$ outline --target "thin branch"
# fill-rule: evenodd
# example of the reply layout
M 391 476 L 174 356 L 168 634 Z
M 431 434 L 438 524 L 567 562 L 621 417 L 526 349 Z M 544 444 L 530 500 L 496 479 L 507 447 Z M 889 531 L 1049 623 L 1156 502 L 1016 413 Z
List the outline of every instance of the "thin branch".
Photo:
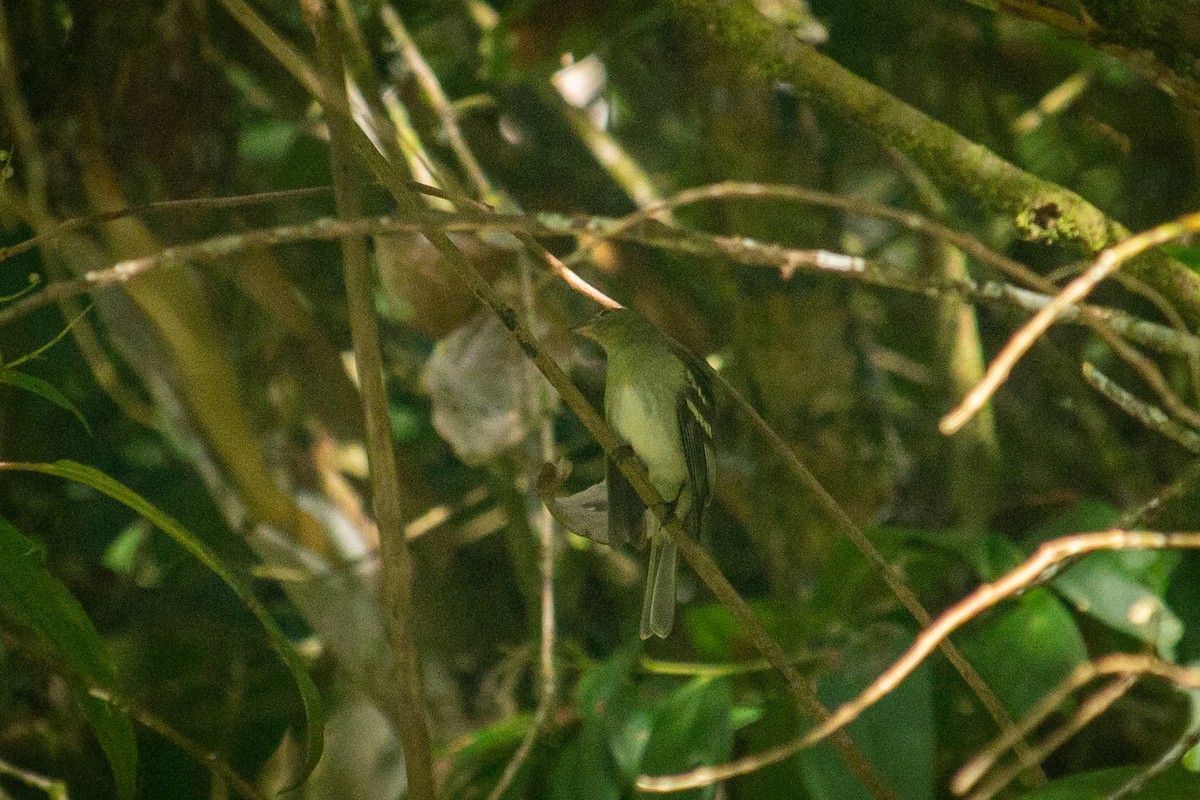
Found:
M 438 78 L 420 52 L 405 26 L 390 4 L 384 2 L 379 9 L 380 17 L 397 47 L 400 54 L 415 76 L 422 91 L 430 105 L 438 116 L 450 147 L 477 191 L 485 202 L 492 202 L 494 191 L 479 162 L 463 136 L 452 106 L 444 91 Z
M 40 790 L 53 800 L 68 800 L 69 796 L 66 781 L 56 780 L 13 765 L 4 760 L 0 760 L 0 775 L 7 776 L 29 787 Z M 8 798 L 7 794 L 0 790 L 0 797 Z
M 1200 744 L 1200 728 L 1184 736 L 1174 745 L 1165 752 L 1160 758 L 1132 777 L 1123 785 L 1106 796 L 1103 800 L 1121 800 L 1130 795 L 1140 791 L 1147 782 L 1176 764 L 1194 747 Z
M 332 191 L 332 186 L 319 186 L 222 197 L 194 198 L 157 201 L 65 220 L 45 233 L 40 233 L 14 245 L 0 247 L 0 262 L 43 245 L 71 231 L 131 216 L 168 211 L 188 211 L 231 208 L 289 199 L 302 198 L 326 194 Z
M 1098 678 L 1110 675 L 1151 675 L 1163 678 L 1182 688 L 1200 689 L 1200 670 L 1167 662 L 1148 654 L 1132 654 L 1119 653 L 1107 655 L 1080 665 L 1070 675 L 1042 697 L 1018 723 L 1013 733 L 1000 737 L 973 759 L 961 768 L 951 782 L 950 787 L 955 794 L 962 794 L 969 790 L 1005 750 L 1012 746 L 1013 736 L 1028 734 L 1040 724 L 1074 692 Z
M 1075 244 L 1092 255 L 1128 236 L 1128 231 L 1076 193 L 1031 174 L 860 77 L 766 21 L 750 0 L 673 0 L 677 17 L 705 40 L 718 44 L 730 61 L 759 76 L 791 83 L 798 91 L 866 129 L 914 159 L 938 184 L 972 192 L 986 209 L 1007 216 L 1027 238 L 1045 242 Z M 1162 253 L 1148 253 L 1133 266 L 1135 273 L 1164 293 L 1183 310 L 1190 322 L 1200 318 L 1200 277 Z
M 1049 577 L 1066 562 L 1091 552 L 1124 549 L 1200 549 L 1200 532 L 1168 533 L 1112 529 L 1104 532 L 1068 536 L 1044 542 L 1030 558 L 995 581 L 981 585 L 967 597 L 952 606 L 921 632 L 907 651 L 855 698 L 839 707 L 824 721 L 802 736 L 759 754 L 720 766 L 699 768 L 686 773 L 666 776 L 642 776 L 636 785 L 644 791 L 669 792 L 705 786 L 751 772 L 786 759 L 848 725 L 865 710 L 889 693 L 957 629 L 986 610 Z M 1023 736 L 1026 731 L 1019 727 L 1002 733 L 1002 737 Z
M 266 50 L 311 94 L 318 98 L 322 95 L 321 84 L 316 72 L 303 54 L 271 28 L 245 0 L 217 0 L 222 7 Z
M 1023 113 L 1015 119 L 1011 125 L 1012 132 L 1016 135 L 1025 135 L 1037 129 L 1046 118 L 1063 112 L 1082 96 L 1092 82 L 1093 75 L 1090 69 L 1080 69 L 1070 75 L 1041 98 L 1035 107 Z
M 16 53 L 9 35 L 7 16 L 0 5 L 0 100 L 19 153 L 24 163 L 24 182 L 26 198 L 33 216 L 40 220 L 49 217 L 46 162 L 40 145 L 37 127 L 33 120 L 18 83 L 20 72 Z
M 1122 272 L 1118 272 L 1113 275 L 1114 280 L 1130 291 L 1148 300 L 1161 314 L 1173 330 L 1190 336 L 1191 330 L 1176 307 L 1161 293 L 1140 279 Z M 1200 354 L 1187 354 L 1185 358 L 1191 383 L 1192 395 L 1194 399 L 1200 399 Z
M 1123 675 L 1111 681 L 1080 703 L 1067 720 L 1044 739 L 1036 744 L 1030 754 L 1018 754 L 1014 762 L 998 770 L 970 796 L 969 800 L 989 800 L 1009 785 L 1018 774 L 1029 766 L 1039 764 L 1093 720 L 1109 708 L 1129 691 L 1137 680 L 1136 675 Z
M 375 313 L 371 266 L 364 237 L 341 238 L 348 310 L 363 412 L 375 520 L 379 528 L 382 607 L 392 663 L 396 672 L 394 706 L 399 715 L 392 723 L 403 747 L 409 797 L 415 800 L 434 800 L 436 791 L 426 703 L 414 622 L 416 618 L 413 594 L 413 565 L 404 534 L 404 515 L 399 494 L 378 325 Z M 302 0 L 302 7 L 317 44 L 326 109 L 348 107 L 337 24 L 328 0 Z M 362 214 L 361 188 L 355 175 L 356 163 L 349 143 L 359 131 L 349 118 L 339 113 L 327 113 L 330 129 L 331 163 L 337 211 L 342 218 L 354 219 Z
M 599 234 L 661 248 L 708 257 L 723 257 L 745 265 L 771 267 L 785 275 L 797 266 L 820 272 L 835 271 L 852 280 L 935 298 L 951 292 L 977 302 L 1018 308 L 1033 313 L 1048 306 L 1053 297 L 995 281 L 980 283 L 968 280 L 930 284 L 898 276 L 901 270 L 876 262 L 844 263 L 820 256 L 821 251 L 797 251 L 743 237 L 722 237 L 659 225 L 652 229 L 627 225 L 628 221 L 599 217 L 572 218 L 546 212 L 522 217 L 511 215 L 426 215 L 421 222 L 383 218 L 346 221 L 324 218 L 303 225 L 287 226 L 228 235 L 166 249 L 153 256 L 121 262 L 107 269 L 93 271 L 74 281 L 51 286 L 0 311 L 0 327 L 46 304 L 100 287 L 122 282 L 152 268 L 191 261 L 219 260 L 243 250 L 308 240 L 328 240 L 354 235 L 419 232 L 422 224 L 437 224 L 447 231 L 484 232 L 491 229 L 543 237 L 570 236 L 585 242 Z M 1200 339 L 1113 309 L 1093 306 L 1069 306 L 1058 316 L 1058 323 L 1103 325 L 1132 341 L 1162 352 L 1192 357 L 1200 353 Z M 611 307 L 617 304 L 589 285 L 543 248 L 542 256 L 564 280 L 602 304 Z M 423 184 L 409 183 L 415 191 L 444 199 L 446 192 Z M 969 243 L 956 236 L 948 241 L 963 249 Z M 976 257 L 989 250 L 977 241 Z M 920 216 L 887 209 L 920 220 Z M 991 258 L 1007 260 L 992 253 Z
M 1116 528 L 1131 528 L 1141 526 L 1161 509 L 1166 503 L 1184 496 L 1195 490 L 1200 483 L 1200 460 L 1195 460 L 1171 483 L 1137 508 L 1127 511 L 1116 521 Z
M 1042 309 L 1013 336 L 993 361 L 985 377 L 964 399 L 959 406 L 944 417 L 938 427 L 948 436 L 958 430 L 995 392 L 1006 379 L 1017 362 L 1049 327 L 1062 310 L 1081 301 L 1096 285 L 1130 259 L 1151 248 L 1200 229 L 1200 212 L 1193 212 L 1133 236 L 1105 250 L 1084 273 L 1067 285 L 1046 308 Z
M 1142 401 L 1114 382 L 1088 361 L 1082 365 L 1082 376 L 1094 389 L 1145 426 L 1171 439 L 1194 453 L 1200 454 L 1200 434 L 1176 422 L 1160 409 Z
M 561 114 L 575 135 L 600 166 L 638 208 L 644 209 L 659 204 L 661 197 L 651 176 L 610 131 L 597 126 L 583 109 L 571 104 L 554 84 L 537 85 L 539 97 Z M 669 224 L 672 220 L 669 210 L 661 209 L 654 216 Z
M 489 800 L 499 800 L 527 758 L 551 714 L 557 700 L 558 682 L 554 657 L 556 634 L 554 581 L 556 556 L 553 518 L 548 508 L 538 500 L 537 491 L 530 491 L 531 525 L 538 533 L 540 578 L 539 697 L 534 717 L 522 741 L 489 795 Z M 436 111 L 455 156 L 473 184 L 476 192 L 484 201 L 504 205 L 513 205 L 497 193 L 469 146 L 458 125 L 456 114 L 437 77 L 391 6 L 384 3 L 380 10 L 381 17 L 396 43 L 403 58 L 416 76 L 427 101 Z M 530 487 L 537 486 L 536 473 L 541 464 L 552 462 L 555 457 L 552 409 L 538 374 L 532 365 L 525 363 L 524 382 L 528 418 L 537 423 L 537 457 L 530 462 Z M 522 308 L 527 326 L 534 327 L 535 307 L 531 260 L 529 254 L 521 253 L 518 258 Z

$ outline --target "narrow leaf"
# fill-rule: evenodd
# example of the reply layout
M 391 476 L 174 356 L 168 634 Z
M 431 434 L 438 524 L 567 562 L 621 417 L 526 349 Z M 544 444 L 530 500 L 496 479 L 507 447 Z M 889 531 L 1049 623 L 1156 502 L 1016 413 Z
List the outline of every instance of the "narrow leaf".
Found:
M 40 463 L 0 463 L 0 470 L 36 472 L 58 476 L 90 487 L 120 502 L 149 520 L 167 533 L 228 585 L 255 616 L 267 634 L 273 647 L 290 671 L 297 685 L 305 709 L 307 726 L 307 756 L 305 778 L 312 771 L 321 755 L 324 739 L 324 714 L 319 693 L 298 653 L 267 611 L 255 597 L 250 586 L 229 567 L 217 554 L 170 516 L 162 512 L 135 492 L 97 469 L 70 460 L 60 460 L 52 464 Z
M 12 369 L 6 366 L 0 366 L 0 382 L 31 392 L 57 405 L 73 414 L 90 434 L 91 430 L 86 419 L 70 400 L 51 384 L 43 379 Z
M 137 745 L 133 726 L 127 714 L 89 693 L 89 683 L 113 693 L 117 691 L 115 670 L 99 634 L 79 603 L 46 568 L 39 545 L 19 532 L 11 523 L 0 517 L 0 605 L 19 622 L 30 629 L 42 645 L 59 657 L 74 674 L 69 676 L 75 699 L 94 729 L 112 769 L 118 798 L 133 798 L 136 788 Z

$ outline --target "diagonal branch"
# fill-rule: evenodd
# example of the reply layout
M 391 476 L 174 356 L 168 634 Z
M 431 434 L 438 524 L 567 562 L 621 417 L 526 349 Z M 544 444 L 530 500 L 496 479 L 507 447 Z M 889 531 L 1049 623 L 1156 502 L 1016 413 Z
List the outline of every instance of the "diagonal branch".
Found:
M 1069 243 L 1092 255 L 1128 236 L 1128 231 L 1078 194 L 1025 171 L 848 70 L 763 18 L 750 0 L 674 0 L 678 17 L 708 40 L 718 43 L 733 62 L 772 79 L 792 83 L 802 92 L 863 127 L 914 160 L 939 184 L 974 194 L 987 209 L 1007 216 L 1027 238 L 1052 243 Z M 1167 296 L 1193 323 L 1200 319 L 1200 277 L 1181 264 L 1160 253 L 1148 253 L 1130 265 L 1131 271 Z

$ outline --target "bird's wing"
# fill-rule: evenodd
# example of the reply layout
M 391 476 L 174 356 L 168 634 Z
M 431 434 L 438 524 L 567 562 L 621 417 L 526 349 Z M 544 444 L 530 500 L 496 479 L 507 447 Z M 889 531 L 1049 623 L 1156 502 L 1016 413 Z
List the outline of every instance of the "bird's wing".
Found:
M 608 489 L 608 542 L 613 548 L 629 542 L 641 550 L 646 540 L 644 521 L 645 506 L 641 498 L 618 468 L 612 459 L 606 459 L 606 481 Z
M 702 366 L 690 365 L 687 371 L 688 383 L 680 397 L 677 409 L 677 416 L 693 500 L 693 513 L 688 515 L 692 536 L 699 535 L 702 514 L 709 501 L 714 478 L 715 460 L 712 453 L 712 421 L 715 415 L 715 406 L 711 383 Z

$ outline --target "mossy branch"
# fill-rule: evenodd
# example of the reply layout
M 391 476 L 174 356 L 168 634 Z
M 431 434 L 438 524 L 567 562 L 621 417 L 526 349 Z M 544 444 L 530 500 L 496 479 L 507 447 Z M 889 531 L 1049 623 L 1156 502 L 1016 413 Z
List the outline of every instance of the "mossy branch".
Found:
M 799 91 L 868 130 L 909 157 L 943 187 L 969 192 L 991 212 L 1006 215 L 1027 238 L 1043 242 L 1069 244 L 1091 256 L 1127 237 L 1130 232 L 1078 194 L 1024 170 L 853 73 L 763 17 L 750 0 L 674 0 L 679 18 L 722 47 L 731 61 L 772 79 L 789 82 Z M 1160 253 L 1149 253 L 1130 265 L 1129 271 L 1167 296 L 1194 323 L 1200 320 L 1200 278 L 1181 264 Z

